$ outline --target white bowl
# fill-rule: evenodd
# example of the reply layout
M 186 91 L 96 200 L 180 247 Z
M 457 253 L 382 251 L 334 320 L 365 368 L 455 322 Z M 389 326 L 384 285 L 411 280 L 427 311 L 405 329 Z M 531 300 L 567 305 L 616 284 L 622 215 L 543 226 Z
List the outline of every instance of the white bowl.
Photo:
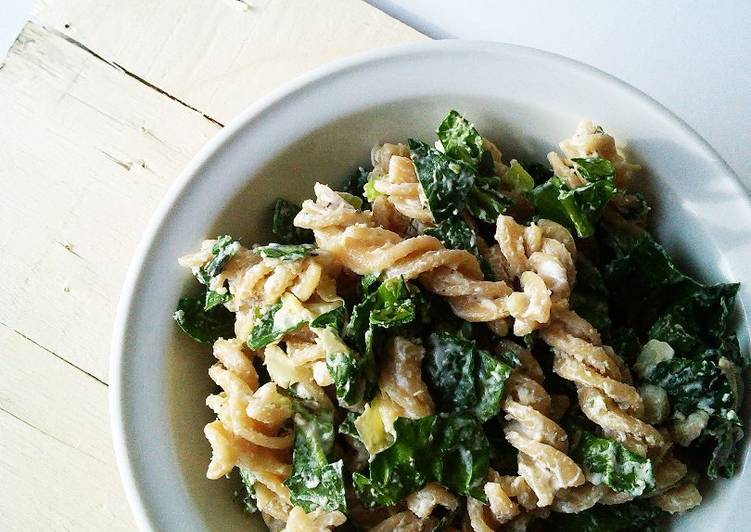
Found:
M 271 202 L 279 196 L 298 201 L 311 196 L 314 181 L 337 183 L 356 166 L 367 164 L 370 147 L 376 142 L 418 136 L 429 140 L 443 115 L 451 108 L 459 109 L 475 122 L 481 132 L 496 141 L 506 155 L 544 160 L 545 154 L 573 132 L 580 118 L 588 117 L 605 126 L 618 140 L 627 142 L 634 159 L 645 167 L 642 184 L 654 208 L 653 222 L 658 237 L 681 264 L 707 281 L 751 281 L 751 203 L 731 170 L 705 141 L 661 105 L 624 83 L 591 67 L 548 53 L 515 46 L 476 42 L 439 41 L 378 51 L 335 63 L 293 82 L 245 111 L 194 158 L 163 200 L 136 253 L 123 290 L 114 330 L 111 384 L 111 406 L 116 453 L 127 494 L 139 525 L 146 530 L 248 530 L 256 528 L 233 499 L 231 483 L 204 478 L 210 450 L 201 429 L 212 417 L 203 400 L 213 387 L 205 371 L 212 362 L 208 346 L 193 344 L 174 324 L 171 317 L 178 297 L 195 281 L 175 261 L 180 255 L 197 248 L 202 239 L 229 232 L 248 244 L 269 239 Z M 718 481 L 705 490 L 704 505 L 677 520 L 682 530 L 745 530 L 751 521 L 749 474 L 744 468 L 733 481 Z M 746 348 L 750 283 L 743 285 L 737 314 L 742 345 Z

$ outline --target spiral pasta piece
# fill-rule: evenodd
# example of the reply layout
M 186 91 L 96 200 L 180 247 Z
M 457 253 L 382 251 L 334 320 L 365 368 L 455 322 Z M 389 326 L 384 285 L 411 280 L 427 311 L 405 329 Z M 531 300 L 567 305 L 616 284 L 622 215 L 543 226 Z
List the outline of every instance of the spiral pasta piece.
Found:
M 425 351 L 423 346 L 400 336 L 395 336 L 389 342 L 386 349 L 386 357 L 379 378 L 379 385 L 381 392 L 387 396 L 403 410 L 405 416 L 414 419 L 431 415 L 434 411 L 434 405 L 426 384 L 422 381 L 421 370 L 421 364 Z
M 333 528 L 341 525 L 346 522 L 346 517 L 341 511 L 326 512 L 319 509 L 311 512 L 307 514 L 301 507 L 295 507 L 290 511 L 286 526 L 282 532 L 309 532 L 313 531 L 324 532 L 330 532 Z
M 424 519 L 430 516 L 437 506 L 441 506 L 451 511 L 457 510 L 460 500 L 447 489 L 441 485 L 435 482 L 430 482 L 421 489 L 409 495 L 405 501 L 409 510 L 419 518 Z
M 425 207 L 421 198 L 421 190 L 414 164 L 408 156 L 394 155 L 389 159 L 388 174 L 384 177 L 375 181 L 374 187 L 379 193 L 384 194 L 397 210 L 405 216 L 425 224 L 434 224 L 434 218 L 429 209 Z
M 547 516 L 548 510 L 544 508 L 539 508 L 537 498 L 534 492 L 522 476 L 503 476 L 491 470 L 484 488 L 485 493 L 488 499 L 488 505 L 484 505 L 479 501 L 471 497 L 467 498 L 467 511 L 471 528 L 476 532 L 486 532 L 498 529 L 502 526 L 504 530 L 526 530 L 526 525 L 530 519 Z
M 391 532 L 395 531 L 406 532 L 423 532 L 423 521 L 410 511 L 402 511 L 384 520 L 375 526 L 369 529 L 369 532 Z
M 217 414 L 217 420 L 205 426 L 204 432 L 212 447 L 212 456 L 207 473 L 207 478 L 216 479 L 228 474 L 236 467 L 248 468 L 256 478 L 256 490 L 261 496 L 268 513 L 276 519 L 285 519 L 291 508 L 289 489 L 283 483 L 291 472 L 291 448 L 293 444 L 293 435 L 284 428 L 292 413 L 290 400 L 278 393 L 275 383 L 268 383 L 259 387 L 258 380 L 249 355 L 244 352 L 241 341 L 220 339 L 215 342 L 214 353 L 219 362 L 210 368 L 209 374 L 222 391 L 207 398 L 207 405 Z
M 305 201 L 301 211 L 295 219 L 295 225 L 313 230 L 319 247 L 327 251 L 339 263 L 359 275 L 381 272 L 387 277 L 403 276 L 405 280 L 418 279 L 429 290 L 445 296 L 458 316 L 468 321 L 491 321 L 509 316 L 505 299 L 513 291 L 506 283 L 484 281 L 477 259 L 467 251 L 445 249 L 437 238 L 425 235 L 404 239 L 394 232 L 370 225 L 369 214 L 357 211 L 328 187 L 319 183 L 315 185 L 316 201 Z
M 519 451 L 518 466 L 519 473 L 535 493 L 538 507 L 549 506 L 559 490 L 582 485 L 585 481 L 584 474 L 577 464 L 568 456 L 568 439 L 564 430 L 550 418 L 551 401 L 549 396 L 542 385 L 542 370 L 530 353 L 512 342 L 504 341 L 500 347 L 515 352 L 523 364 L 515 370 L 507 384 L 508 394 L 503 406 L 508 423 L 504 430 L 507 441 Z
M 206 403 L 218 418 L 206 426 L 204 432 L 212 447 L 212 456 L 206 476 L 213 479 L 228 475 L 236 466 L 249 470 L 256 480 L 254 487 L 259 508 L 265 520 L 279 530 L 286 521 L 289 530 L 309 530 L 309 523 L 325 523 L 336 519 L 330 516 L 295 513 L 290 500 L 290 493 L 284 482 L 291 472 L 291 452 L 295 436 L 286 428 L 293 414 L 290 399 L 277 390 L 296 384 L 299 392 L 313 398 L 326 407 L 334 408 L 322 387 L 332 383 L 325 361 L 327 350 L 340 349 L 330 330 L 311 330 L 306 326 L 283 337 L 285 347 L 272 343 L 255 353 L 248 351 L 242 339 L 248 338 L 260 309 L 281 301 L 308 320 L 342 303 L 336 292 L 334 277 L 338 268 L 324 253 L 290 261 L 268 258 L 234 243 L 233 255 L 218 275 L 212 277 L 208 288 L 221 293 L 228 291 L 233 297 L 224 305 L 236 314 L 235 329 L 236 339 L 217 339 L 212 350 L 218 362 L 209 369 L 209 376 L 222 390 L 207 397 Z M 213 240 L 203 242 L 200 252 L 182 257 L 180 263 L 196 272 L 212 259 Z M 261 386 L 253 361 L 256 357 L 263 361 L 273 381 Z
M 597 126 L 590 120 L 581 120 L 573 136 L 562 141 L 559 145 L 566 158 L 562 158 L 554 153 L 549 154 L 548 158 L 557 175 L 568 178 L 571 187 L 578 186 L 578 180 L 583 179 L 575 170 L 571 168 L 570 159 L 579 158 L 599 157 L 609 160 L 616 169 L 616 181 L 619 188 L 626 188 L 632 180 L 633 174 L 639 171 L 641 167 L 627 161 L 622 151 L 617 148 L 614 137 L 604 132 L 601 127 Z
M 543 220 L 524 229 L 511 218 L 502 215 L 499 219 L 496 240 L 512 272 L 524 283 L 525 275 L 528 279 L 533 268 L 552 295 L 549 321 L 540 331 L 540 336 L 554 351 L 553 370 L 563 378 L 576 383 L 582 411 L 606 432 L 641 454 L 645 454 L 648 448 L 659 448 L 663 442 L 662 436 L 655 428 L 641 420 L 644 414 L 644 406 L 640 395 L 633 386 L 628 369 L 609 346 L 603 346 L 595 328 L 568 307 L 568 299 L 575 276 L 574 262 L 575 248 L 573 238 L 565 228 L 548 220 Z M 516 335 L 544 325 L 547 320 L 537 319 L 537 324 L 530 327 L 523 321 L 517 320 L 514 325 Z M 509 307 L 518 296 L 516 292 L 508 300 Z

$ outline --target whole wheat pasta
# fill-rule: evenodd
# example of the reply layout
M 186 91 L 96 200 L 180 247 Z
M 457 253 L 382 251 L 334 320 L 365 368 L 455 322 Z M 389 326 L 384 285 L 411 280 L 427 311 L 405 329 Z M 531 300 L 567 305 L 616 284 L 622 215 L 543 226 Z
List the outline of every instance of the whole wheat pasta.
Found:
M 606 526 L 615 518 L 630 530 L 650 526 L 660 513 L 687 512 L 701 503 L 696 466 L 709 476 L 730 476 L 737 465 L 733 452 L 743 433 L 737 411 L 743 394 L 736 341 L 727 319 L 737 285 L 705 285 L 682 274 L 646 230 L 649 207 L 642 196 L 625 188 L 639 170 L 601 127 L 586 121 L 548 157 L 552 170 L 522 161 L 505 164 L 500 150 L 454 110 L 437 127 L 438 142 L 380 143 L 371 150 L 372 171 L 360 168 L 348 178 L 343 191 L 317 182 L 313 197 L 300 205 L 276 199 L 271 228 L 278 242 L 247 247 L 227 235 L 204 241 L 199 250 L 178 259 L 199 281 L 203 295 L 181 297 L 174 316 L 180 327 L 197 341 L 212 345 L 215 362 L 207 372 L 217 388 L 205 401 L 217 418 L 203 428 L 212 450 L 206 477 L 215 480 L 239 472 L 244 488 L 241 499 L 247 511 L 260 512 L 270 531 L 329 531 L 344 526 L 380 532 L 433 530 L 518 531 L 564 525 Z
M 582 485 L 585 480 L 583 472 L 575 462 L 567 456 L 568 446 L 568 439 L 564 430 L 550 418 L 550 398 L 542 386 L 542 370 L 529 352 L 520 348 L 511 342 L 505 342 L 501 346 L 516 353 L 522 362 L 521 366 L 515 370 L 509 382 L 508 394 L 503 406 L 508 422 L 504 430 L 506 438 L 519 452 L 519 473 L 534 492 L 539 507 L 549 506 L 559 490 Z

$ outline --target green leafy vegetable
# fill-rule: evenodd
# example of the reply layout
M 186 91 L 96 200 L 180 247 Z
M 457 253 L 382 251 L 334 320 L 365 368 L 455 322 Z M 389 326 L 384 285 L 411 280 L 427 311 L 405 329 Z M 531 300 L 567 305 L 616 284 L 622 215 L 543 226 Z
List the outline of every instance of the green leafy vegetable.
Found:
M 531 190 L 529 194 L 539 216 L 550 219 L 575 230 L 580 237 L 585 238 L 592 235 L 603 209 L 610 199 L 616 192 L 614 167 L 609 160 L 599 158 L 573 159 L 582 175 L 590 182 L 571 190 L 562 178 L 555 176 Z
M 608 291 L 601 274 L 583 254 L 578 254 L 576 261 L 576 283 L 571 295 L 571 308 L 602 332 L 607 331 L 610 327 L 611 322 L 608 307 Z
M 483 138 L 469 121 L 456 111 L 452 109 L 442 121 L 436 132 L 447 157 L 463 162 L 484 173 L 493 174 L 493 162 L 491 154 L 483 146 Z
M 499 216 L 505 212 L 513 203 L 513 199 L 507 196 L 503 193 L 492 186 L 483 184 L 488 179 L 482 178 L 477 178 L 478 185 L 472 189 L 467 199 L 467 210 L 476 218 L 483 222 L 495 225 Z
M 647 382 L 658 385 L 665 389 L 675 413 L 685 417 L 698 410 L 703 411 L 710 415 L 709 423 L 698 440 L 693 443 L 708 454 L 707 465 L 707 475 L 711 478 L 723 476 L 728 478 L 734 474 L 737 466 L 736 446 L 743 436 L 743 430 L 735 408 L 739 399 L 727 375 L 716 361 L 708 359 L 692 359 L 676 357 L 659 363 L 647 376 Z
M 466 199 L 466 207 L 473 216 L 486 223 L 494 224 L 499 216 L 513 203 L 512 199 L 506 196 L 498 190 L 501 180 L 494 173 L 494 163 L 491 153 L 483 147 L 483 139 L 474 126 L 456 111 L 452 110 L 444 119 L 437 130 L 437 134 L 444 149 L 445 155 L 448 159 L 452 159 L 461 165 L 455 168 L 455 172 L 463 166 L 474 173 L 474 188 L 467 184 L 471 189 Z M 437 220 L 444 219 L 452 214 L 440 216 L 433 213 Z M 456 214 L 460 214 L 463 209 L 460 205 L 456 205 Z M 432 212 L 434 203 L 430 203 Z
M 415 320 L 416 314 L 416 303 L 408 284 L 401 277 L 388 279 L 382 283 L 374 293 L 374 305 L 370 308 L 370 325 L 384 328 L 391 328 L 408 324 Z
M 200 268 L 195 273 L 196 279 L 202 284 L 207 286 L 211 285 L 213 278 L 222 272 L 226 265 L 239 249 L 239 242 L 228 235 L 218 237 L 212 248 L 212 258 L 207 264 Z M 207 312 L 217 306 L 230 301 L 232 297 L 228 290 L 222 293 L 207 288 L 205 299 L 204 308 Z
M 362 201 L 361 207 L 356 207 L 366 209 L 370 208 L 370 203 L 365 194 L 365 186 L 368 182 L 369 172 L 360 166 L 348 177 L 344 187 L 344 192 L 361 199 Z
M 343 303 L 341 306 L 320 315 L 310 323 L 310 328 L 324 328 L 328 327 L 339 333 L 342 331 L 346 318 L 346 308 Z
M 666 251 L 646 232 L 642 232 L 638 238 L 631 242 L 614 234 L 600 235 L 615 257 L 604 268 L 604 277 L 610 296 L 610 307 L 613 321 L 624 328 L 632 330 L 637 337 L 647 336 L 668 342 L 677 350 L 687 356 L 718 359 L 722 355 L 744 367 L 748 361 L 742 357 L 736 336 L 731 329 L 731 315 L 739 285 L 735 283 L 711 285 L 704 285 L 684 274 L 678 269 Z
M 517 160 L 512 160 L 508 171 L 502 176 L 501 181 L 507 188 L 513 192 L 527 192 L 533 189 L 535 185 L 535 182 L 533 178 Z
M 398 327 L 413 323 L 417 316 L 417 300 L 419 293 L 416 288 L 411 289 L 401 278 L 390 278 L 376 287 L 376 277 L 363 278 L 364 294 L 362 301 L 353 307 L 349 321 L 344 329 L 343 337 L 351 345 L 356 347 L 357 352 L 339 353 L 331 353 L 327 355 L 326 364 L 335 385 L 337 397 L 344 405 L 353 406 L 367 398 L 374 390 L 376 378 L 375 344 L 379 343 L 378 330 Z
M 590 509 L 582 512 L 569 514 L 557 513 L 550 521 L 546 522 L 550 530 L 557 532 L 657 532 L 660 528 L 656 520 L 660 515 L 667 515 L 648 501 L 640 500 L 612 506 L 597 505 Z
M 295 403 L 294 423 L 295 427 L 295 443 L 291 476 L 284 483 L 290 490 L 292 504 L 302 507 L 307 513 L 319 509 L 326 511 L 346 511 L 342 460 L 333 461 L 334 439 L 335 434 L 332 411 L 323 409 L 315 410 L 298 399 Z
M 614 258 L 604 266 L 603 275 L 610 295 L 609 306 L 613 322 L 634 330 L 638 337 L 643 337 L 666 306 L 680 294 L 680 285 L 696 286 L 695 282 L 678 270 L 665 250 L 647 232 L 643 232 L 632 242 L 618 234 L 609 234 L 604 242 L 605 246 L 610 246 Z
M 710 479 L 714 479 L 718 477 L 730 478 L 735 475 L 737 467 L 736 447 L 743 438 L 743 429 L 735 411 L 726 410 L 724 416 L 715 416 L 711 417 L 707 428 L 696 443 L 699 447 L 707 450 L 709 457 L 707 465 L 707 474 Z
M 409 138 L 409 145 L 411 152 L 411 157 L 415 165 L 421 186 L 427 198 L 430 209 L 436 221 L 440 222 L 452 216 L 457 216 L 463 212 L 467 202 L 467 198 L 474 185 L 475 175 L 472 168 L 463 163 L 451 159 L 422 141 Z
M 234 315 L 221 306 L 206 311 L 200 298 L 190 297 L 180 298 L 174 317 L 180 328 L 198 342 L 207 343 L 212 343 L 219 338 L 232 338 L 234 334 Z
M 259 315 L 246 344 L 254 351 L 278 340 L 286 334 L 299 328 L 308 321 L 308 317 L 298 299 L 290 294 L 285 294 L 282 300 L 267 308 Z
M 707 286 L 689 283 L 686 294 L 670 305 L 652 326 L 649 333 L 650 337 L 670 343 L 674 349 L 688 355 L 701 355 L 709 348 L 717 348 L 732 335 L 729 330 L 730 316 L 739 287 L 738 283 Z
M 441 411 L 450 412 L 472 412 L 480 421 L 485 421 L 497 415 L 500 410 L 506 381 L 511 374 L 512 368 L 494 357 L 486 351 L 478 349 L 474 341 L 447 331 L 440 331 L 431 334 L 428 340 L 424 362 L 424 377 Z
M 207 311 L 232 300 L 232 294 L 228 291 L 221 293 L 211 290 L 207 290 L 205 297 L 204 308 Z
M 667 392 L 674 411 L 686 416 L 699 409 L 711 414 L 720 412 L 726 409 L 732 409 L 735 403 L 735 396 L 727 378 L 716 362 L 704 359 L 692 359 L 675 357 L 659 363 L 646 377 L 647 382 L 664 388 Z
M 210 279 L 222 272 L 227 263 L 236 253 L 239 249 L 239 242 L 228 235 L 218 237 L 212 248 L 212 258 L 202 269 L 206 278 Z
M 277 244 L 274 243 L 254 249 L 264 258 L 277 258 L 283 261 L 295 261 L 300 260 L 307 256 L 311 255 L 316 250 L 316 246 L 312 244 Z
M 279 197 L 274 204 L 274 211 L 272 221 L 272 232 L 281 243 L 288 244 L 293 244 L 310 243 L 314 241 L 314 236 L 312 230 L 295 227 L 293 221 L 295 217 L 301 210 L 300 206 L 291 203 Z
M 241 500 L 242 500 L 243 507 L 247 512 L 252 513 L 258 512 L 257 500 L 254 486 L 256 481 L 255 475 L 248 469 L 242 466 L 239 466 L 240 477 L 244 488 L 244 493 Z
M 327 354 L 326 363 L 329 373 L 335 384 L 336 394 L 339 401 L 345 405 L 353 406 L 361 402 L 366 394 L 366 387 L 370 381 L 375 380 L 375 372 L 371 368 L 371 361 L 354 353 L 336 352 Z
M 595 485 L 604 484 L 618 492 L 624 492 L 636 497 L 655 488 L 655 477 L 653 465 L 651 461 L 630 451 L 624 445 L 609 439 L 599 437 L 588 431 L 581 431 L 578 443 L 571 453 L 574 460 L 581 465 L 589 481 Z
M 457 217 L 447 219 L 435 226 L 425 230 L 424 234 L 436 237 L 447 249 L 462 249 L 468 251 L 476 256 L 487 278 L 492 278 L 492 272 L 487 261 L 480 253 L 477 243 L 477 234 L 463 218 Z
M 456 493 L 485 499 L 482 487 L 489 465 L 489 444 L 480 424 L 472 415 L 434 415 L 415 420 L 399 417 L 395 423 L 396 439 L 390 447 L 376 455 L 370 464 L 368 477 L 357 472 L 352 476 L 357 493 L 366 506 L 391 505 L 399 503 L 406 496 L 431 481 L 437 481 Z
M 265 310 L 261 315 L 252 330 L 248 340 L 248 346 L 253 350 L 257 350 L 280 338 L 282 334 L 274 331 L 274 316 L 282 308 L 282 303 L 278 302 Z

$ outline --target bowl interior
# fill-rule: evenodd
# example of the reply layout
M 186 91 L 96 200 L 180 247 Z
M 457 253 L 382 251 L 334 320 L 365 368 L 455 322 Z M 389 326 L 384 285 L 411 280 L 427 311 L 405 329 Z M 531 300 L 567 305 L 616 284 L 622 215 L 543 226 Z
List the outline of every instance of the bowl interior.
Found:
M 751 222 L 749 202 L 724 162 L 684 125 L 644 96 L 597 71 L 551 55 L 517 47 L 476 43 L 430 43 L 374 54 L 367 60 L 348 62 L 311 77 L 239 118 L 198 156 L 162 205 L 143 243 L 126 286 L 116 328 L 113 394 L 115 440 L 127 490 L 140 524 L 158 529 L 205 530 L 262 529 L 260 522 L 242 513 L 232 494 L 236 484 L 204 479 L 210 451 L 201 429 L 213 417 L 203 401 L 214 388 L 206 372 L 212 361 L 209 346 L 195 344 L 176 330 L 171 317 L 177 299 L 195 283 L 176 263 L 177 257 L 196 248 L 202 239 L 228 233 L 248 244 L 269 241 L 271 204 L 277 196 L 297 201 L 310 197 L 315 181 L 337 184 L 355 167 L 368 164 L 371 145 L 379 141 L 400 141 L 413 136 L 433 141 L 435 127 L 449 109 L 456 108 L 471 118 L 482 133 L 495 141 L 507 157 L 543 160 L 560 140 L 572 134 L 580 118 L 592 118 L 627 146 L 632 158 L 644 166 L 640 184 L 654 208 L 653 225 L 659 239 L 686 269 L 707 281 L 751 280 L 751 236 L 746 229 Z M 749 491 L 743 469 L 734 481 L 719 481 L 706 490 L 703 507 L 681 518 L 681 529 L 696 530 L 706 525 L 731 527 L 751 511 L 736 503 Z M 748 286 L 743 286 L 736 315 L 742 346 L 747 346 L 747 304 L 751 300 Z

